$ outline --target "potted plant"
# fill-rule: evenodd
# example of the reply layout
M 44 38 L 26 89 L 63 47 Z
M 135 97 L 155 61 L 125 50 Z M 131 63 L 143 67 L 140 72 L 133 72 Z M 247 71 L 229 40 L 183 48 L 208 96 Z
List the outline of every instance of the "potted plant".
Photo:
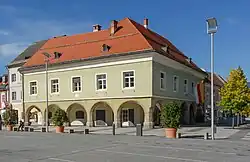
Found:
M 163 127 L 164 125 L 165 131 L 165 136 L 169 138 L 176 138 L 176 134 L 177 130 L 180 126 L 181 110 L 181 109 L 180 105 L 175 102 L 171 102 L 167 104 L 163 107 L 163 109 L 161 113 L 161 120 Z
M 14 124 L 12 120 L 12 117 L 11 110 L 6 110 L 2 115 L 3 117 L 5 128 L 6 126 L 8 131 L 12 131 L 13 130 L 13 126 Z
M 56 133 L 63 133 L 64 131 L 64 123 L 67 122 L 68 122 L 68 118 L 66 112 L 63 110 L 59 108 L 55 110 L 52 115 L 52 121 L 53 123 L 56 127 Z

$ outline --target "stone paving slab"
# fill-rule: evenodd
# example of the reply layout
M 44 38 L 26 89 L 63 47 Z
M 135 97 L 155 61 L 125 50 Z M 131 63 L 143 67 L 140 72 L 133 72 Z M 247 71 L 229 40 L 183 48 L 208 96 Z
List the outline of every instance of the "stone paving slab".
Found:
M 0 132 L 0 161 L 3 162 L 70 162 L 123 162 L 131 161 L 142 162 L 150 162 L 154 161 L 159 162 L 216 162 L 224 161 L 229 162 L 250 162 L 250 143 L 219 140 L 215 141 L 207 140 L 208 141 L 189 139 L 168 139 L 160 137 L 147 137 L 125 136 L 121 135 L 117 136 L 107 135 L 94 135 L 66 134 L 18 132 Z
M 178 130 L 184 137 L 195 137 L 200 136 L 200 137 L 204 136 L 204 134 L 208 132 L 210 135 L 211 129 L 212 128 L 206 127 L 183 127 Z M 66 132 L 70 131 L 68 130 L 73 128 L 76 133 L 83 133 L 84 129 L 88 129 L 90 130 L 90 134 L 95 134 L 112 135 L 112 127 L 88 127 L 76 126 L 74 127 L 65 127 L 65 132 Z M 217 127 L 217 133 L 215 134 L 215 138 L 220 139 L 226 139 L 230 137 L 237 139 L 233 135 L 238 133 L 241 129 L 231 129 L 227 127 Z M 164 128 L 158 128 L 156 129 L 143 129 L 143 135 L 146 136 L 157 136 L 162 137 L 165 135 L 164 132 Z M 127 128 L 116 128 L 116 134 L 119 135 L 128 135 L 135 136 L 136 134 L 136 128 L 134 127 L 129 127 Z M 34 127 L 34 131 L 37 132 L 41 132 L 41 127 L 43 126 L 32 126 L 30 127 Z M 49 128 L 50 133 L 51 132 L 55 132 L 55 127 L 51 126 Z M 237 136 L 239 137 L 239 139 L 244 137 L 239 136 Z

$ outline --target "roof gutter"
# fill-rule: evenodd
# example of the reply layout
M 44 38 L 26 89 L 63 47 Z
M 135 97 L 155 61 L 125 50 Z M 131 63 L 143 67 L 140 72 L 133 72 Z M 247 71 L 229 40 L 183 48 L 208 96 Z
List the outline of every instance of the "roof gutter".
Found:
M 113 58 L 123 56 L 127 56 L 137 54 L 146 53 L 155 52 L 155 50 L 154 50 L 150 48 L 150 49 L 141 50 L 137 51 L 122 53 L 110 54 L 106 54 L 102 56 L 94 57 L 84 58 L 78 59 L 67 61 L 55 63 L 49 64 L 50 68 L 52 66 L 58 66 L 68 64 L 76 63 L 84 61 L 89 61 L 108 58 Z M 45 68 L 45 64 L 39 64 L 41 65 L 29 66 L 25 67 L 21 67 L 18 71 L 23 74 L 23 73 L 28 72 L 32 70 L 33 73 L 33 70 L 38 70 L 43 69 Z

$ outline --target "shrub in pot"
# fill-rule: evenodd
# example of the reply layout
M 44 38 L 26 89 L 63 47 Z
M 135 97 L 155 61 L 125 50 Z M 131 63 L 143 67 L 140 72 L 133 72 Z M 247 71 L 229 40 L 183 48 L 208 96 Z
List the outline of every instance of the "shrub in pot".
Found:
M 161 112 L 161 124 L 164 126 L 165 130 L 165 136 L 169 138 L 176 138 L 176 134 L 177 130 L 180 126 L 181 110 L 181 108 L 179 104 L 175 102 L 170 102 L 164 106 L 162 111 Z
M 7 127 L 8 132 L 9 131 L 12 131 L 13 129 L 14 124 L 12 118 L 12 111 L 7 109 L 2 115 L 5 127 Z
M 53 123 L 56 127 L 56 133 L 63 133 L 64 131 L 64 123 L 67 122 L 68 122 L 68 118 L 66 112 L 63 110 L 59 108 L 55 110 L 52 115 L 52 121 Z

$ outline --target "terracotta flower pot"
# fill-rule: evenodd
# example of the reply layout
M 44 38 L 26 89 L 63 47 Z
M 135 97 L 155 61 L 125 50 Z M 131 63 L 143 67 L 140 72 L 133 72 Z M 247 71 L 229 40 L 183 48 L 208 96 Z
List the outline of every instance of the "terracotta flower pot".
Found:
M 7 131 L 12 131 L 13 129 L 13 125 L 7 125 Z
M 64 126 L 56 126 L 56 133 L 63 133 L 64 131 Z
M 165 128 L 165 136 L 168 138 L 176 138 L 176 134 L 177 130 L 176 128 Z

